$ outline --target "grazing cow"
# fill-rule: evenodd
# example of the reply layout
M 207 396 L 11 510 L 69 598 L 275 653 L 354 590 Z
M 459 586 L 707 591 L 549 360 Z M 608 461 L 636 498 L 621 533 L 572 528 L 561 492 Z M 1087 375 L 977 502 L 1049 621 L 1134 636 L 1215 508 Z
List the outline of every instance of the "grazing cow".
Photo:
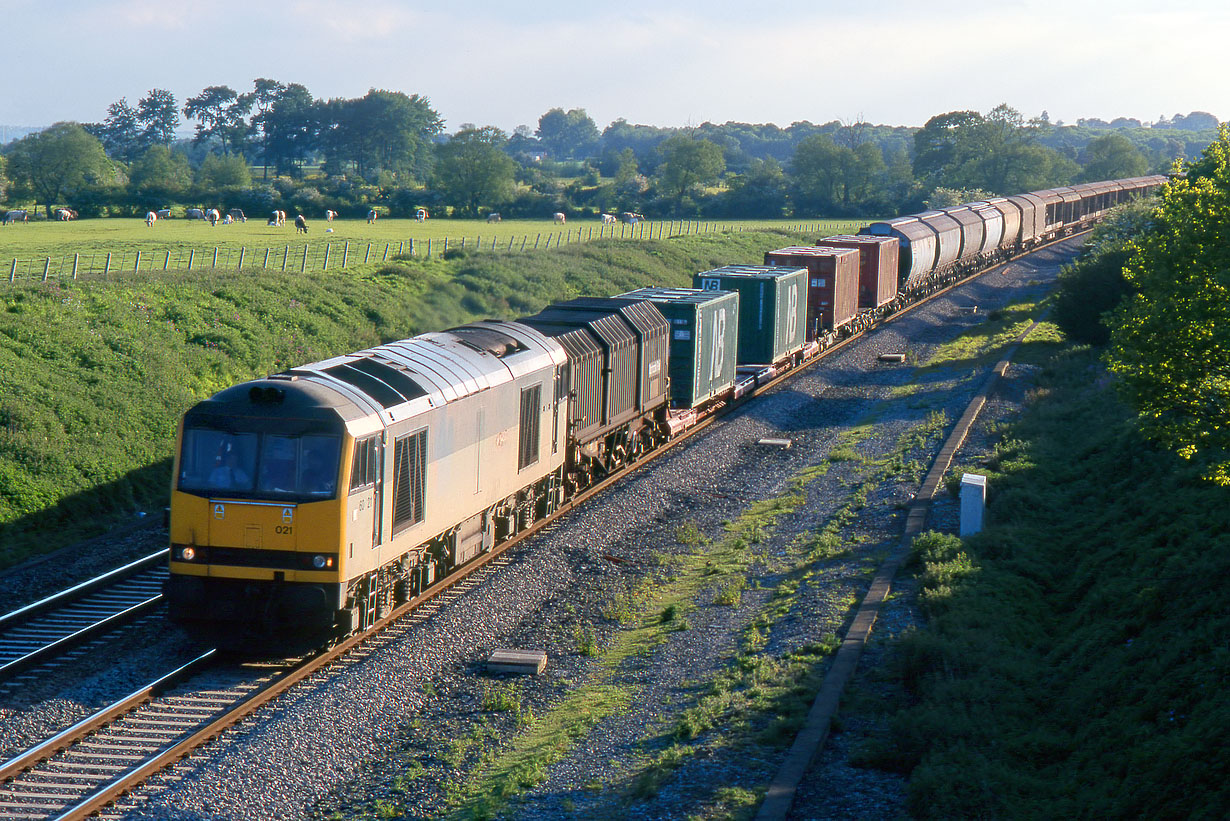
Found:
M 330 223 L 338 216 L 338 212 L 331 210 L 327 209 L 325 215 L 326 221 Z
M 614 214 L 602 213 L 600 215 L 602 224 L 613 224 L 617 222 L 617 218 Z
M 3 221 L 4 225 L 17 222 L 28 222 L 28 212 L 25 210 L 10 210 L 5 213 Z
M 379 214 L 374 208 L 368 211 L 367 218 L 367 223 L 371 224 L 377 221 Z
M 169 219 L 171 215 L 170 209 L 161 209 L 156 212 L 157 219 Z
M 486 220 L 488 224 L 494 223 L 498 223 L 502 222 L 502 218 L 499 213 L 493 212 L 487 216 Z
M 295 225 L 298 233 L 301 232 L 307 235 L 308 231 L 308 228 L 306 220 L 302 214 L 299 214 L 295 219 Z
M 644 220 L 643 215 L 631 212 L 624 212 L 620 217 L 623 222 L 630 225 L 634 225 Z
M 229 212 L 228 214 L 224 215 L 221 222 L 225 225 L 231 225 L 235 220 Z
M 553 215 L 553 220 L 554 224 L 562 224 L 566 223 L 566 215 L 561 212 L 555 212 Z
M 233 220 L 231 221 L 246 222 L 246 217 L 242 209 L 237 208 L 233 208 L 228 211 L 228 215 Z
M 77 212 L 74 210 L 66 208 L 61 208 L 56 211 L 56 218 L 60 221 L 71 221 L 77 217 Z
M 428 217 L 428 213 L 426 209 L 421 208 L 416 210 L 415 214 L 415 218 L 417 222 L 424 222 Z
M 209 209 L 206 215 L 212 227 L 212 226 L 216 226 L 217 222 L 221 219 L 221 215 L 218 209 Z
M 195 208 L 186 209 L 185 216 L 187 220 L 205 220 L 206 216 L 203 209 Z
M 149 211 L 146 215 L 145 220 L 147 227 L 152 227 L 158 219 L 157 213 L 153 211 Z

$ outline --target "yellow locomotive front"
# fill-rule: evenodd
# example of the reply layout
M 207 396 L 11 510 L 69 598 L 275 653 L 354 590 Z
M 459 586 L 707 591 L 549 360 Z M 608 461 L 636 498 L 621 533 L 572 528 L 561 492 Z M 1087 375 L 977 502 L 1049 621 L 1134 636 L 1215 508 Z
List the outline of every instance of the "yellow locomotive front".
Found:
M 345 494 L 338 491 L 354 444 L 345 427 L 344 403 L 336 394 L 311 385 L 276 378 L 235 386 L 192 408 L 180 426 L 171 501 L 170 524 L 171 558 L 167 593 L 172 620 L 208 624 L 230 632 L 283 634 L 293 630 L 317 633 L 331 629 L 347 595 L 340 548 L 346 535 Z

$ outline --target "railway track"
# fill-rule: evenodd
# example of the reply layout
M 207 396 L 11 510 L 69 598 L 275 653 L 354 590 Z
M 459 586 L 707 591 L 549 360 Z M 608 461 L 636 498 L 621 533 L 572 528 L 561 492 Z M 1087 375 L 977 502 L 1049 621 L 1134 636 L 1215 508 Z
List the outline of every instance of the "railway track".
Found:
M 84 818 L 108 808 L 149 778 L 225 732 L 302 681 L 327 671 L 333 663 L 357 661 L 377 650 L 388 639 L 431 614 L 478 583 L 483 575 L 508 562 L 506 551 L 714 422 L 717 414 L 633 464 L 599 482 L 562 506 L 556 513 L 534 524 L 401 606 L 363 633 L 356 634 L 327 650 L 254 679 L 250 677 L 228 688 L 193 689 L 186 682 L 217 661 L 215 651 L 209 652 L 32 749 L 0 765 L 0 818 Z M 845 339 L 756 389 L 755 394 L 763 393 L 852 341 Z M 888 322 L 973 278 L 992 271 L 994 267 L 951 283 L 891 317 Z M 42 601 L 10 616 L 38 607 Z
M 304 680 L 325 673 L 334 663 L 358 661 L 461 595 L 509 560 L 499 554 L 531 533 L 526 533 L 441 581 L 370 628 L 325 651 L 306 658 L 253 667 L 221 665 L 217 651 L 211 650 L 18 756 L 0 764 L 0 819 L 80 819 L 100 812 L 151 777 L 213 739 Z M 202 686 L 198 680 L 203 677 L 211 678 Z
M 162 602 L 162 585 L 167 576 L 166 559 L 168 551 L 164 549 L 119 568 L 0 617 L 0 679 L 10 688 L 36 676 L 31 669 L 59 658 L 88 639 L 95 639 L 155 610 Z

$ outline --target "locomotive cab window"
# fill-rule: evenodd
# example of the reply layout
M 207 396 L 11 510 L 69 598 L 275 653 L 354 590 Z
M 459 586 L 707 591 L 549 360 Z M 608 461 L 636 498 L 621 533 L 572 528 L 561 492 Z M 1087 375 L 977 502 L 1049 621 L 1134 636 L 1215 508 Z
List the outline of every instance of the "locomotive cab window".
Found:
M 374 485 L 378 474 L 378 448 L 379 436 L 372 436 L 355 442 L 353 460 L 349 490 L 353 492 Z
M 179 481 L 180 490 L 216 493 L 248 492 L 252 490 L 255 478 L 258 447 L 258 435 L 253 433 L 235 433 L 206 429 L 189 429 L 184 432 Z
M 233 495 L 241 497 L 270 498 L 308 502 L 332 498 L 336 493 L 339 464 L 340 438 L 333 435 L 278 435 L 267 433 L 233 432 L 204 428 L 187 428 L 184 433 L 178 486 L 180 490 L 203 495 Z

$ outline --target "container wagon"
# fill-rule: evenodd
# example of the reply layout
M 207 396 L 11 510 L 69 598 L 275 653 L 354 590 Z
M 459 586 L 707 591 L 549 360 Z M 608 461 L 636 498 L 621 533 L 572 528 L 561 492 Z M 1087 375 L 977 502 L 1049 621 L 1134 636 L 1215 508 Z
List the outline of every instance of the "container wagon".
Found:
M 805 344 L 804 327 L 806 323 L 808 276 L 805 268 L 749 265 L 730 265 L 694 275 L 694 286 L 703 290 L 739 292 L 739 308 L 737 364 L 775 366 L 787 362 L 801 354 Z
M 839 235 L 820 239 L 817 246 L 855 249 L 859 254 L 859 308 L 864 309 L 877 309 L 892 302 L 897 295 L 898 284 L 899 242 L 891 237 L 859 235 Z
M 808 271 L 807 317 L 806 324 L 808 340 L 825 340 L 826 334 L 836 334 L 852 325 L 858 315 L 859 254 L 856 250 L 815 246 L 792 246 L 765 253 L 765 263 L 770 265 L 805 267 Z

